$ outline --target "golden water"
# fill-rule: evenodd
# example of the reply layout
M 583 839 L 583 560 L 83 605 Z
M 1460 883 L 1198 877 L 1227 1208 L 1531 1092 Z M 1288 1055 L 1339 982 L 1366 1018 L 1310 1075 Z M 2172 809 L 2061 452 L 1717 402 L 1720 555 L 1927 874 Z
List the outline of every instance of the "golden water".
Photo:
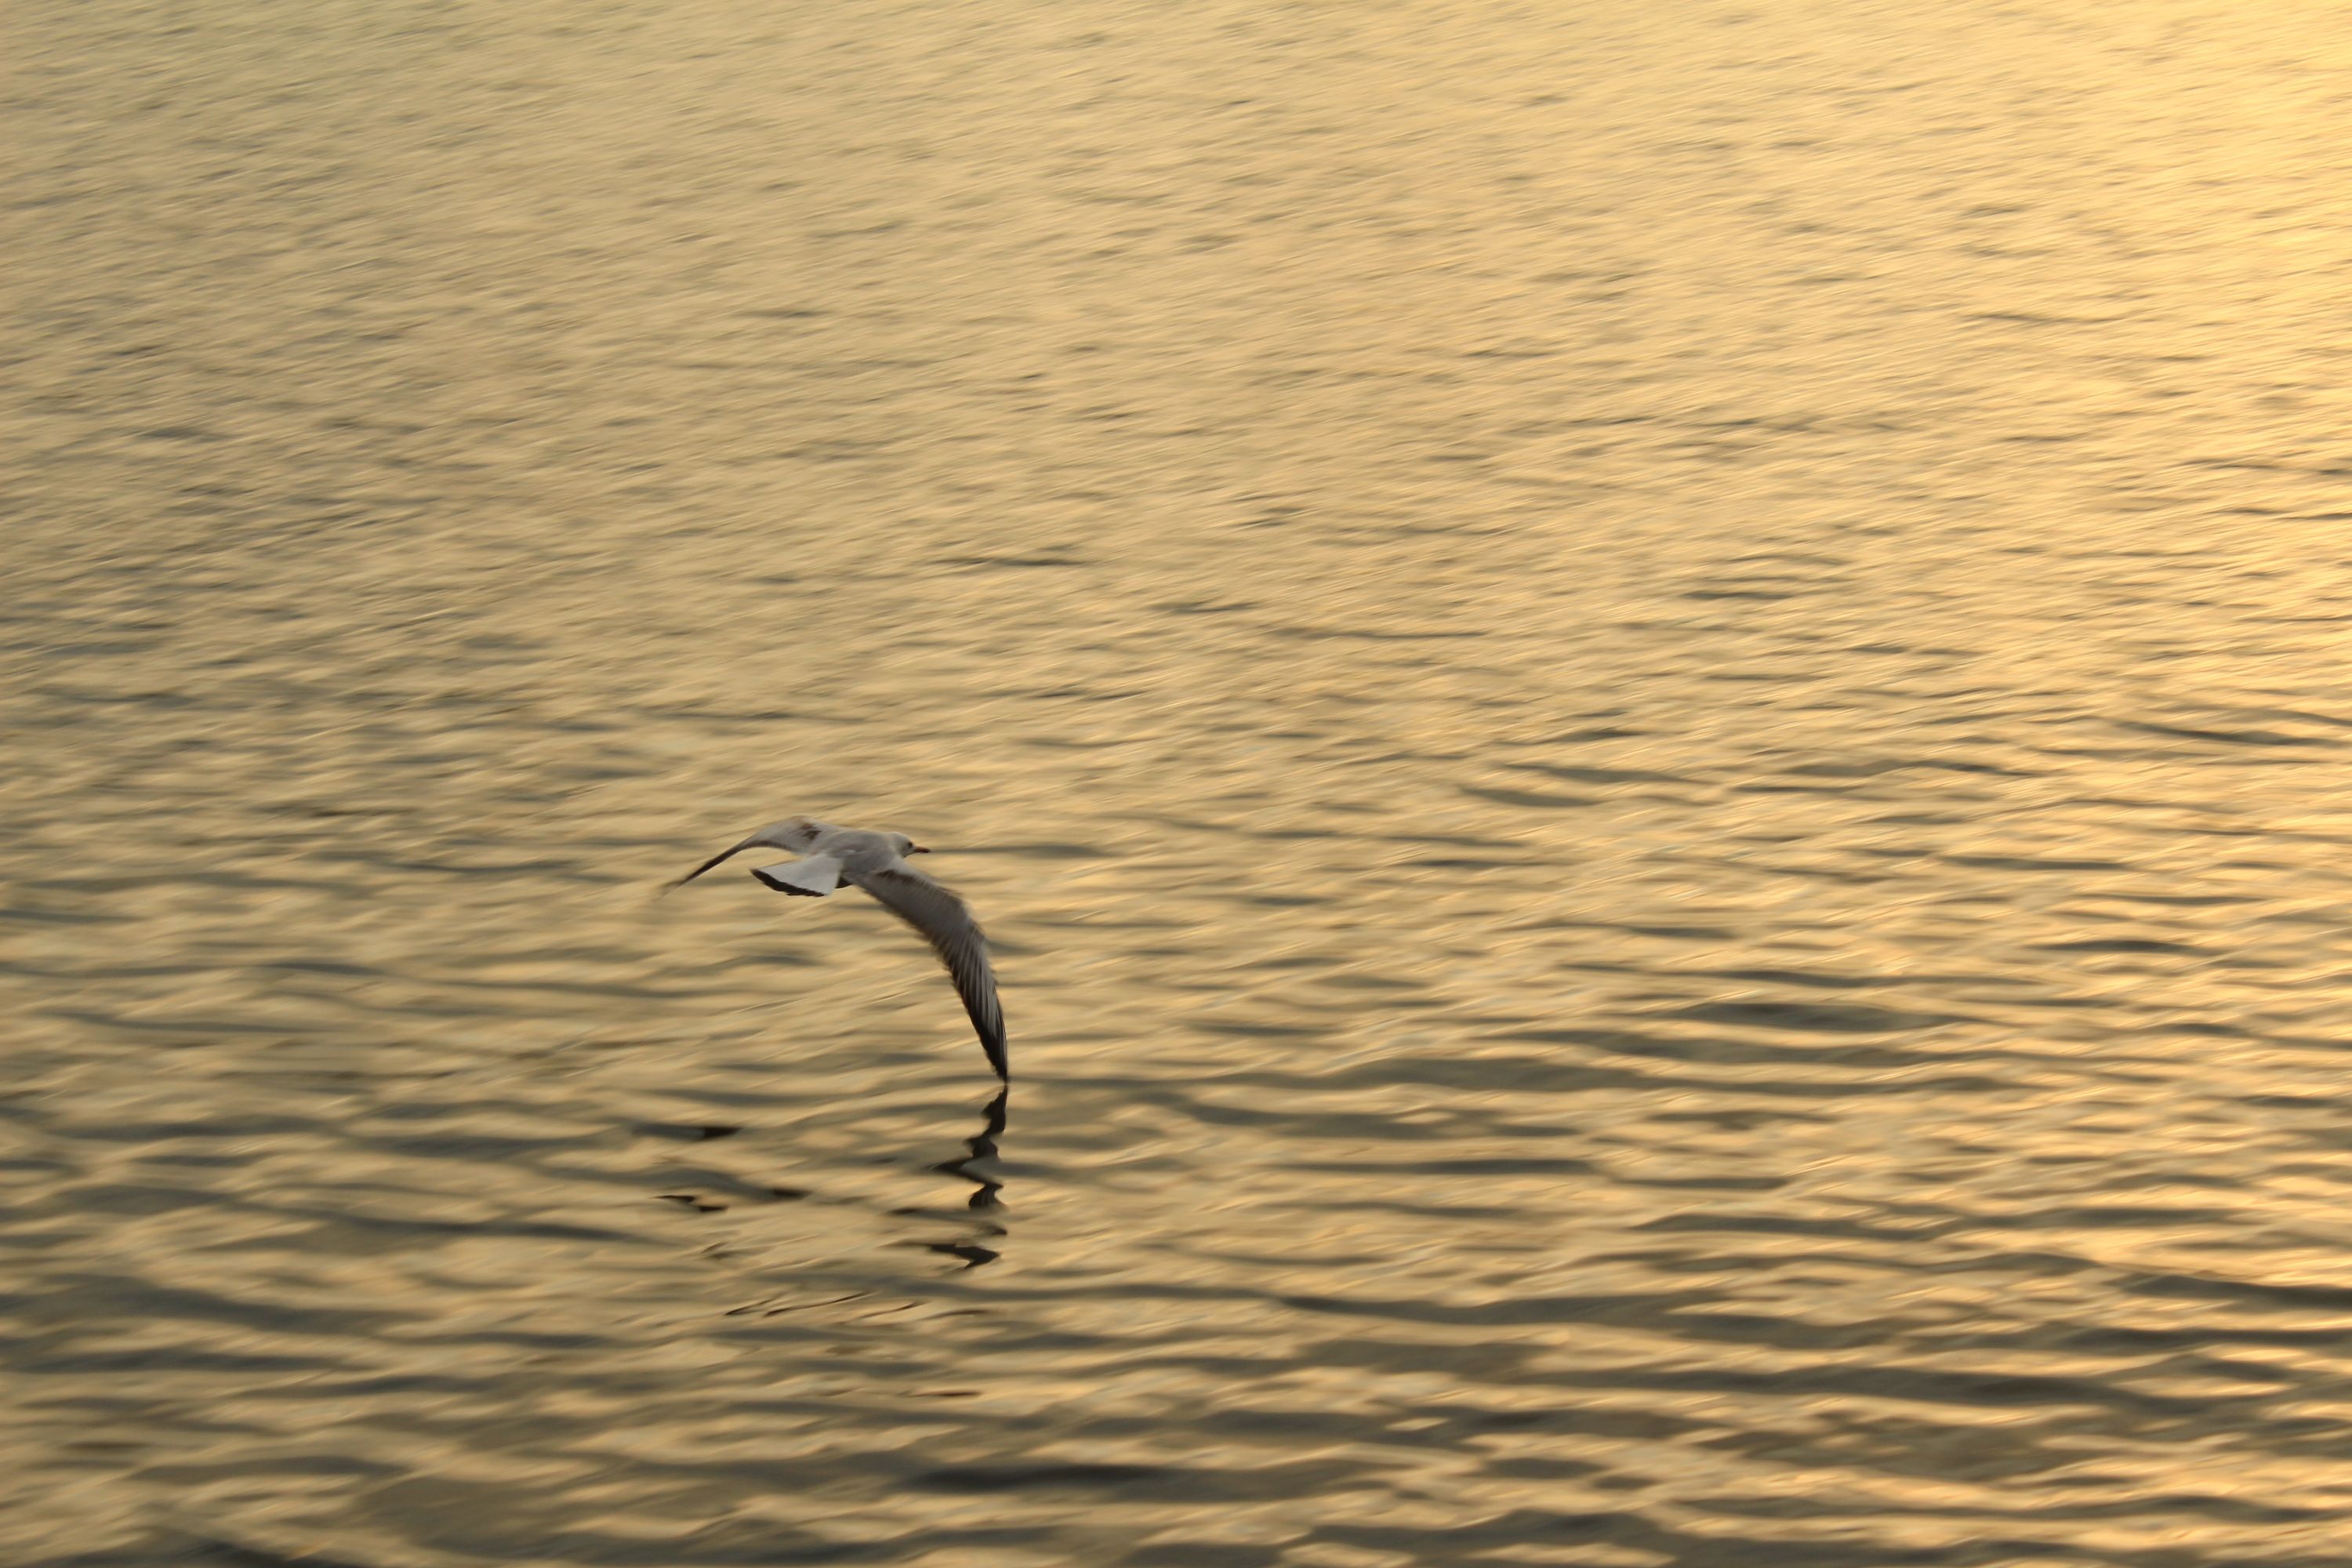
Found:
M 0 1560 L 14 1563 L 1231 1565 L 2308 1563 L 2352 1559 L 2352 943 L 2349 67 L 2335 8 L 2295 4 L 884 5 L 17 4 L 1 25 L 0 998 L 10 1025 L 0 1116 Z M 995 938 L 1017 1079 L 1007 1114 L 932 960 L 877 907 L 777 900 L 738 875 L 651 891 L 751 826 L 796 809 L 918 836 Z

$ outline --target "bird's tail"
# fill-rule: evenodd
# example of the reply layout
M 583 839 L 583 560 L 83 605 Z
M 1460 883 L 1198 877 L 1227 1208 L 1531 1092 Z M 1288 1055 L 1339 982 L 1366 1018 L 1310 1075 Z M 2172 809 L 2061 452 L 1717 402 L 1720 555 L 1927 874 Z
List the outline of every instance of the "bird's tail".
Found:
M 751 876 L 772 889 L 796 896 L 826 896 L 841 886 L 841 862 L 832 856 L 813 856 L 807 858 L 754 868 Z

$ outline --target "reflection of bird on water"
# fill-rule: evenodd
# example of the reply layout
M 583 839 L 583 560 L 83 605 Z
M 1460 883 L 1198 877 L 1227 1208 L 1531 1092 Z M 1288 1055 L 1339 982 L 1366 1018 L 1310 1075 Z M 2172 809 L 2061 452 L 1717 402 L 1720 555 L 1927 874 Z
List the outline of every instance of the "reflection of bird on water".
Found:
M 967 1141 L 968 1154 L 933 1166 L 940 1173 L 956 1176 L 973 1183 L 976 1188 L 967 1203 L 974 1210 L 1000 1207 L 1001 1181 L 971 1167 L 981 1160 L 993 1160 L 998 1154 L 997 1140 L 1006 1129 L 1008 1089 L 1000 1090 L 986 1109 L 984 1129 Z
M 927 852 L 901 833 L 839 828 L 806 817 L 794 817 L 759 831 L 668 885 L 679 887 L 743 849 L 772 846 L 802 858 L 752 869 L 752 877 L 773 890 L 799 896 L 826 896 L 846 882 L 862 888 L 929 941 L 947 967 L 992 1068 L 1009 1085 L 1004 1024 L 983 934 L 960 897 L 907 863 L 906 855 Z M 1003 1095 L 999 1095 L 994 1131 L 1001 1131 Z
M 983 1129 L 966 1142 L 968 1153 L 930 1167 L 937 1172 L 972 1183 L 974 1189 L 966 1205 L 972 1211 L 1000 1209 L 1003 1182 L 974 1166 L 998 1156 L 998 1140 L 1005 1131 L 1008 1089 L 1003 1089 L 988 1104 Z M 913 1242 L 924 1250 L 961 1259 L 966 1268 L 981 1267 L 998 1260 L 1000 1250 L 972 1239 Z M 981 1235 L 992 1240 L 1007 1235 L 1003 1224 L 992 1219 L 978 1222 Z

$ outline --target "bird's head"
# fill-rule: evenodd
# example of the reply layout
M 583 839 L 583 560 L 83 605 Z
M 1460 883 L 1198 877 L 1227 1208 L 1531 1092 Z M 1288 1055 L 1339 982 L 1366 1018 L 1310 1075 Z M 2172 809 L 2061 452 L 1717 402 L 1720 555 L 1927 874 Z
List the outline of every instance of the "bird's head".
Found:
M 925 847 L 916 845 L 907 835 L 892 833 L 887 836 L 898 855 L 902 857 L 912 854 L 931 852 Z

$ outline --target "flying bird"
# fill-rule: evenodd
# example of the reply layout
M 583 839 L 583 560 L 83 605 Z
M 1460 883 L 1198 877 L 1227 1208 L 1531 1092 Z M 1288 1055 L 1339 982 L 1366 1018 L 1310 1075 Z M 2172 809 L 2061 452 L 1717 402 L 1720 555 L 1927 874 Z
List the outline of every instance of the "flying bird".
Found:
M 983 934 L 963 902 L 953 891 L 908 864 L 905 856 L 929 852 L 900 833 L 838 827 L 800 816 L 761 829 L 667 886 L 677 888 L 745 849 L 765 847 L 789 851 L 799 858 L 752 869 L 751 876 L 772 889 L 796 896 L 827 896 L 845 882 L 858 886 L 925 937 L 945 964 L 992 1067 L 1009 1084 L 1004 1024 Z

